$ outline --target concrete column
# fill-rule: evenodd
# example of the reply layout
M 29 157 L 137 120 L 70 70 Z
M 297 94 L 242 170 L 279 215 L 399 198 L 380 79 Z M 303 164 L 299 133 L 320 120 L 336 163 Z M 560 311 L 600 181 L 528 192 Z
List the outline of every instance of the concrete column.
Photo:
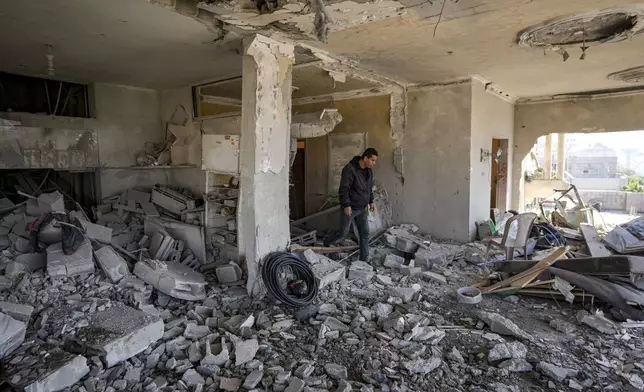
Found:
M 244 53 L 243 62 L 240 167 L 240 210 L 238 214 L 238 244 L 240 252 L 246 259 L 248 274 L 247 288 L 250 295 L 260 296 L 265 293 L 258 264 L 269 252 L 286 250 L 290 240 L 289 217 L 289 163 L 292 67 L 294 62 L 294 47 L 260 35 L 256 35 L 244 40 Z
M 551 180 L 552 160 L 552 134 L 548 134 L 550 135 L 546 135 L 545 143 L 544 156 L 544 168 L 543 166 L 544 174 L 544 180 Z
M 556 176 L 559 181 L 564 181 L 565 164 L 564 160 L 565 160 L 565 133 L 558 133 L 557 156 L 557 169 Z

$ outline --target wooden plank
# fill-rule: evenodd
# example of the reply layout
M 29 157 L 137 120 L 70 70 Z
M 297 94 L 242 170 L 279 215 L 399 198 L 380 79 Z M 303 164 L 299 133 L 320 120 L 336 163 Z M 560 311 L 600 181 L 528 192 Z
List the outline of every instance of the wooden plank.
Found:
M 147 216 L 155 217 L 160 216 L 160 214 L 154 205 L 154 204 L 148 201 L 149 202 L 141 202 L 139 203 Z
M 585 223 L 581 223 L 580 228 L 585 239 L 590 252 L 592 257 L 602 257 L 611 256 L 612 254 L 601 242 L 597 233 L 596 228 L 592 225 Z
M 548 280 L 540 281 L 528 284 L 523 288 L 539 288 L 542 286 L 547 286 L 549 289 L 551 285 L 555 281 L 554 279 L 550 279 Z M 518 287 L 510 286 L 491 291 L 486 292 L 489 293 L 501 293 L 508 292 L 514 290 L 519 290 L 522 288 Z
M 555 263 L 559 259 L 566 253 L 565 247 L 558 248 L 552 253 L 543 259 L 538 262 L 538 263 L 532 268 L 536 270 L 526 275 L 526 276 L 510 284 L 515 287 L 524 287 L 535 279 L 549 266 Z
M 541 260 L 534 266 L 530 269 L 483 289 L 482 292 L 487 293 L 511 285 L 517 281 L 521 281 L 522 286 L 514 286 L 517 287 L 522 287 L 526 285 L 536 278 L 538 275 L 548 267 L 556 262 L 566 251 L 566 247 L 558 247 L 553 253 Z

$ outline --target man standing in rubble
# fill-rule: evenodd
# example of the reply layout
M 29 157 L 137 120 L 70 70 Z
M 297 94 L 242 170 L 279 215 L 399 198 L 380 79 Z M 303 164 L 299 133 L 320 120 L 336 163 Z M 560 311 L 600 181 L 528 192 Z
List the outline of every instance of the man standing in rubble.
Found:
M 370 211 L 375 211 L 372 188 L 373 186 L 373 177 L 372 168 L 376 163 L 378 156 L 378 152 L 373 148 L 367 148 L 361 156 L 356 156 L 343 168 L 341 178 L 339 189 L 339 194 L 340 202 L 343 212 L 340 230 L 328 237 L 324 243 L 327 247 L 345 238 L 350 230 L 352 221 L 355 221 L 359 234 L 360 260 L 367 262 L 369 261 L 369 251 L 368 247 L 369 237 L 369 231 L 367 217 L 367 205 Z

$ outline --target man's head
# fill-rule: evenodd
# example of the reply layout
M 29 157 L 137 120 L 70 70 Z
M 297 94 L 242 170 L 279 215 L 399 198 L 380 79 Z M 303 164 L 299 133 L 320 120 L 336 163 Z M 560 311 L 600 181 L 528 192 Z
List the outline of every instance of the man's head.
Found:
M 363 153 L 361 157 L 361 161 L 363 162 L 363 166 L 367 168 L 372 168 L 376 163 L 378 156 L 378 152 L 373 148 L 367 148 Z

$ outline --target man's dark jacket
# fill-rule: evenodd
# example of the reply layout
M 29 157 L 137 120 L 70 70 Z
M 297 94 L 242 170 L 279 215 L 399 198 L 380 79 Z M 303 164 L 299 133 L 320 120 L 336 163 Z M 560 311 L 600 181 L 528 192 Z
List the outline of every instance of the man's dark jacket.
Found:
M 342 208 L 350 207 L 353 209 L 364 209 L 368 204 L 373 203 L 372 187 L 373 181 L 372 169 L 368 168 L 362 169 L 359 164 L 361 157 L 356 155 L 343 169 L 341 177 L 341 182 L 339 188 L 339 195 Z

